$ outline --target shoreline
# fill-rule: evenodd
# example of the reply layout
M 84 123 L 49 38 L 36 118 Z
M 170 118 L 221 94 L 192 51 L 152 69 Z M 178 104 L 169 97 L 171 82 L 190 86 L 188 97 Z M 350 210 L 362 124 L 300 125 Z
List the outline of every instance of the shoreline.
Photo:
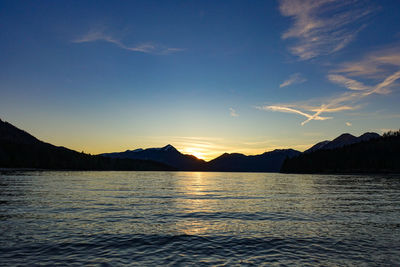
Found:
M 93 172 L 91 171 L 100 172 L 193 172 L 216 173 L 267 173 L 290 174 L 300 175 L 298 174 L 306 175 L 400 175 L 400 173 L 396 172 L 306 172 L 302 173 L 288 172 L 274 172 L 240 171 L 218 171 L 196 170 L 90 170 L 68 169 L 49 169 L 27 168 L 0 168 L 0 172 L 24 172 L 33 171 L 31 172 L 40 171 L 40 172 L 47 171 L 64 172 L 68 171 L 75 172 Z

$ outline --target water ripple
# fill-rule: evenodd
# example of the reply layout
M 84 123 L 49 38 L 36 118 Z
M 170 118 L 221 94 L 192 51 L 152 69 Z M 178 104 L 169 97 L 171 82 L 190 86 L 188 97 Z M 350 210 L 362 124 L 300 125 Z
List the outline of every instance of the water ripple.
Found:
M 387 177 L 373 176 L 336 176 L 227 173 L 97 172 L 22 172 L 18 173 L 2 173 L 0 177 L 0 266 L 64 265 L 113 266 L 268 266 L 273 265 L 302 266 L 396 266 L 400 261 L 400 179 L 396 176 Z

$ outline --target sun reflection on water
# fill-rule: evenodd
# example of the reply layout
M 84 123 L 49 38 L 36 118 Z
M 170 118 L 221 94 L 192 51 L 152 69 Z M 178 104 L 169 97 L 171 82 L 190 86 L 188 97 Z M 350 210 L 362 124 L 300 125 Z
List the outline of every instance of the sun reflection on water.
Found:
M 210 205 L 213 201 L 210 194 L 214 185 L 212 183 L 207 177 L 207 173 L 197 172 L 190 173 L 185 173 L 185 179 L 179 179 L 179 184 L 176 185 L 180 187 L 183 195 L 178 204 L 179 208 L 186 218 L 182 220 L 177 221 L 177 229 L 188 235 L 200 235 L 206 233 L 209 229 L 210 225 L 206 220 L 199 218 L 195 218 L 196 214 L 201 215 L 210 210 Z

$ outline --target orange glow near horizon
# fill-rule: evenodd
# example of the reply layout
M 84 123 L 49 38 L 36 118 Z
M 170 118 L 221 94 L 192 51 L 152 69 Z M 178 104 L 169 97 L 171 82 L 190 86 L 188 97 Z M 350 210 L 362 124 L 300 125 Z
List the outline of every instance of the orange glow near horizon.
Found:
M 207 153 L 204 152 L 203 149 L 199 148 L 191 147 L 186 147 L 182 149 L 182 152 L 185 154 L 189 154 L 194 156 L 199 159 L 208 160 Z
M 41 140 L 59 146 L 63 146 L 79 152 L 83 151 L 90 154 L 95 155 L 103 153 L 120 152 L 142 148 L 142 149 L 163 147 L 167 144 L 172 144 L 180 153 L 192 155 L 200 159 L 207 161 L 213 160 L 225 153 L 241 153 L 247 155 L 256 155 L 276 149 L 283 149 L 290 148 L 302 151 L 309 148 L 318 141 L 317 137 L 313 140 L 305 142 L 302 140 L 292 141 L 294 140 L 275 140 L 270 142 L 267 140 L 248 140 L 223 138 L 199 137 L 175 137 L 163 136 L 149 140 L 143 137 L 133 137 L 129 135 L 123 135 L 118 138 L 113 138 L 110 136 L 102 136 L 92 132 L 76 135 L 67 135 L 63 136 L 65 132 L 49 135 L 50 131 L 45 133 L 35 133 L 34 135 Z

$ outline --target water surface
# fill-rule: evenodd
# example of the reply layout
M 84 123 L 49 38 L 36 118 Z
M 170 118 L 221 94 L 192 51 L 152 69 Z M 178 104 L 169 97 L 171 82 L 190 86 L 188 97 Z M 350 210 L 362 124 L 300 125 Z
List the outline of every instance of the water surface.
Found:
M 153 266 L 160 265 L 214 265 L 219 266 L 230 265 L 300 265 L 343 266 L 350 265 L 391 266 L 400 264 L 400 176 L 330 175 L 293 175 L 270 173 L 135 172 L 2 172 L 0 178 L 0 265 L 23 265 L 46 264 L 110 266 L 123 265 Z

